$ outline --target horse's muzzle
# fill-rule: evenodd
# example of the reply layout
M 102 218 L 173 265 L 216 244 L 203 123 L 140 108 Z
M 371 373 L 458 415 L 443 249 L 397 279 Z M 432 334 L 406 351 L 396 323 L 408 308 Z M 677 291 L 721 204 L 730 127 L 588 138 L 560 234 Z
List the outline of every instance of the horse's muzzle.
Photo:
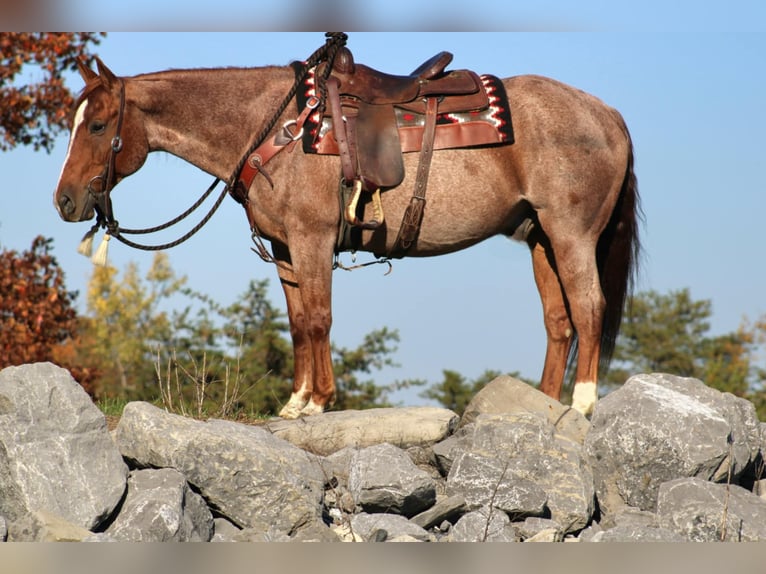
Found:
M 69 222 L 84 221 L 94 218 L 94 203 L 92 198 L 88 194 L 85 204 L 79 214 L 77 212 L 77 203 L 71 196 L 63 192 L 58 195 L 56 202 L 57 209 L 62 219 Z

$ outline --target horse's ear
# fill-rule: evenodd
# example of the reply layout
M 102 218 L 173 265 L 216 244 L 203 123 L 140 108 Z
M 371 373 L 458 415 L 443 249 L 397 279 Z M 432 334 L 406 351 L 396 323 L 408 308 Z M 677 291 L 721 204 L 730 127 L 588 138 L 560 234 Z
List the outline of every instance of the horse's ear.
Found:
M 88 67 L 83 58 L 78 57 L 76 61 L 79 72 L 86 84 L 91 81 L 97 78 L 98 76 L 93 70 Z
M 99 75 L 104 86 L 109 89 L 117 85 L 118 81 L 114 73 L 96 56 L 95 58 Z

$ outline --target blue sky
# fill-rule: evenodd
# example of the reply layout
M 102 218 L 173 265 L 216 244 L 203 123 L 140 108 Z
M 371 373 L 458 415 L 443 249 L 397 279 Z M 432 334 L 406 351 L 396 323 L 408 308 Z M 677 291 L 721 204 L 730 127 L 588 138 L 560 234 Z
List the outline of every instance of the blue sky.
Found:
M 469 68 L 501 77 L 529 73 L 548 75 L 594 94 L 623 113 L 634 140 L 637 176 L 647 222 L 642 230 L 644 255 L 638 289 L 664 292 L 689 287 L 693 298 L 713 301 L 713 333 L 734 331 L 745 316 L 752 320 L 766 313 L 763 221 L 766 210 L 766 180 L 763 176 L 766 87 L 763 71 L 766 37 L 756 32 L 726 31 L 733 18 L 706 21 L 710 29 L 699 30 L 692 25 L 673 32 L 616 30 L 614 10 L 596 26 L 608 32 L 350 33 L 348 44 L 359 61 L 392 73 L 406 73 L 440 49 L 454 52 L 453 68 Z M 460 253 L 431 259 L 397 261 L 389 277 L 379 265 L 353 272 L 335 271 L 333 341 L 342 346 L 355 347 L 371 329 L 387 326 L 399 330 L 401 341 L 394 358 L 401 366 L 375 376 L 381 384 L 408 377 L 439 381 L 443 369 L 453 369 L 472 379 L 488 368 L 539 378 L 546 346 L 541 313 L 526 246 L 498 237 Z M 114 32 L 106 37 L 96 51 L 119 76 L 171 68 L 283 64 L 306 57 L 325 40 L 322 33 L 192 33 Z M 24 148 L 0 154 L 4 188 L 0 196 L 0 248 L 27 249 L 37 234 L 54 238 L 54 253 L 66 274 L 68 288 L 81 291 L 81 306 L 92 264 L 74 251 L 89 225 L 63 223 L 53 207 L 52 196 L 66 150 L 66 136 L 62 134 L 50 156 Z M 228 199 L 209 225 L 188 242 L 168 252 L 172 266 L 194 288 L 225 304 L 234 300 L 251 279 L 271 279 L 271 299 L 284 309 L 275 270 L 250 252 L 249 230 L 241 207 Z M 190 205 L 210 183 L 208 175 L 168 154 L 153 154 L 140 172 L 122 182 L 113 194 L 118 220 L 129 228 L 164 222 Z M 121 270 L 129 260 L 137 262 L 142 272 L 148 271 L 152 255 L 111 242 L 110 262 Z M 739 14 L 763 16 L 764 8 L 741 2 Z M 584 2 L 582 15 L 598 8 L 600 2 Z M 561 21 L 571 21 L 581 16 L 564 10 Z M 75 91 L 83 87 L 78 75 L 68 82 Z M 416 405 L 417 397 L 396 397 Z M 698 12 L 689 20 L 694 24 L 702 18 Z M 682 17 L 672 6 L 665 12 Z M 217 2 L 219 9 L 236 3 Z

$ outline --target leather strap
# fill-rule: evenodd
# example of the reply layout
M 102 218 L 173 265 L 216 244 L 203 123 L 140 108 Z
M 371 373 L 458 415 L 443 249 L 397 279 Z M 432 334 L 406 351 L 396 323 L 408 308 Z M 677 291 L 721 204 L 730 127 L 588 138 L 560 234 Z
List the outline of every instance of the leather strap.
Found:
M 433 151 L 436 126 L 436 119 L 439 101 L 437 97 L 432 97 L 427 99 L 424 131 L 421 151 L 413 195 L 405 211 L 396 240 L 389 254 L 392 257 L 402 257 L 415 241 L 419 232 L 426 200 L 425 196 Z
M 352 152 L 347 133 L 346 124 L 342 110 L 339 92 L 339 80 L 334 77 L 329 77 L 326 82 L 329 102 L 333 119 L 333 131 L 338 145 L 343 175 L 347 185 L 351 185 L 357 175 L 352 156 Z
M 241 203 L 245 203 L 249 189 L 258 173 L 263 174 L 273 188 L 273 182 L 268 174 L 263 168 L 272 158 L 286 147 L 291 146 L 302 137 L 304 125 L 308 117 L 317 106 L 320 101 L 316 98 L 310 99 L 295 121 L 287 121 L 276 135 L 263 143 L 252 153 L 248 157 L 239 175 L 238 182 L 238 192 L 243 194 L 243 198 L 235 197 Z

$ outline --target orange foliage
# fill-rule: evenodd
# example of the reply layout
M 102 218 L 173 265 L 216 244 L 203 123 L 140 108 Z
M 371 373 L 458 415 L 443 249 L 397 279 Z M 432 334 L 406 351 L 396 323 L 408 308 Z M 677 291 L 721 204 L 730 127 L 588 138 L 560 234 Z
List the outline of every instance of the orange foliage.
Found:
M 30 250 L 20 253 L 10 250 L 0 252 L 0 367 L 46 361 L 52 361 L 64 366 L 75 364 L 76 354 L 67 350 L 74 340 L 78 318 L 73 305 L 76 293 L 66 291 L 63 274 L 56 260 L 50 253 L 52 240 L 39 236 L 34 239 Z M 85 367 L 70 367 L 73 376 L 88 390 L 97 374 Z
M 90 33 L 22 33 L 2 32 L 0 36 L 0 135 L 0 151 L 8 150 L 18 145 L 33 145 L 36 150 L 42 148 L 50 152 L 56 132 L 67 127 L 69 114 L 74 102 L 74 96 L 63 83 L 62 72 L 76 69 L 76 58 L 83 57 L 89 61 L 88 44 L 98 44 L 104 34 Z M 19 78 L 24 67 L 29 65 L 36 66 L 35 73 L 26 73 L 27 77 L 37 79 L 42 73 L 42 80 L 26 84 L 23 78 Z

